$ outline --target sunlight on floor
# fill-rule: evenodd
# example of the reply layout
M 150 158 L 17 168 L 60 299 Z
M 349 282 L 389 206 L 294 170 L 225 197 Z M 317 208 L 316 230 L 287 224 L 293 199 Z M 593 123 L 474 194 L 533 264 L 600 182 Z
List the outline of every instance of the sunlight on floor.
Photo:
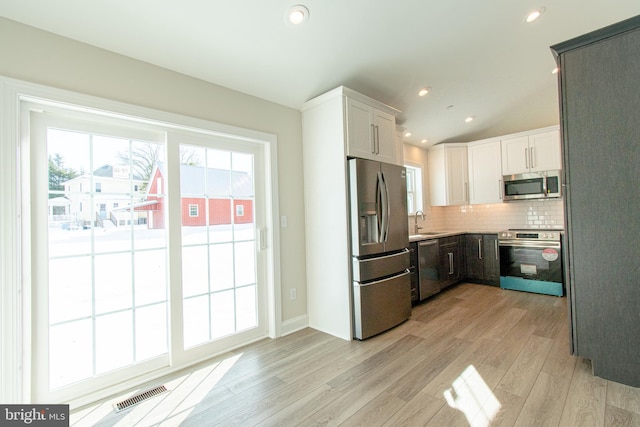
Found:
M 449 406 L 459 410 L 464 413 L 471 427 L 488 427 L 502 406 L 473 365 L 469 365 L 453 383 L 451 388 L 447 389 L 443 394 Z
M 183 400 L 174 407 L 164 418 L 164 423 L 171 425 L 179 425 L 187 419 L 200 402 L 202 402 L 216 386 L 233 367 L 244 353 L 239 353 L 223 360 L 216 365 L 209 375 L 185 397 L 183 395 Z M 132 411 L 125 417 L 119 420 L 114 426 L 131 426 L 133 420 L 139 420 L 140 416 Z M 164 398 L 169 401 L 172 399 L 171 393 Z M 166 401 L 162 404 L 171 406 L 171 404 Z

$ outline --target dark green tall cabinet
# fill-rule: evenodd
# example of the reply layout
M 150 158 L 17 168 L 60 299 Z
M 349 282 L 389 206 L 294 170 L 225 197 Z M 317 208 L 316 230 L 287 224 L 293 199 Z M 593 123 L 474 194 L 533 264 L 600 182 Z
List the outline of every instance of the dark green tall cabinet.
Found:
M 560 68 L 559 78 L 565 195 L 564 199 L 566 218 L 565 246 L 566 280 L 569 302 L 573 354 L 592 360 L 593 373 L 597 376 L 640 388 L 640 15 L 627 20 L 551 47 Z

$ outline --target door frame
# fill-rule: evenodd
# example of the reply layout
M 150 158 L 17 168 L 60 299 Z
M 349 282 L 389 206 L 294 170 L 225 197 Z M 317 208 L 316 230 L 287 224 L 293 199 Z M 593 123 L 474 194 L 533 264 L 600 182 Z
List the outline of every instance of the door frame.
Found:
M 22 106 L 26 103 L 62 107 L 70 110 L 126 119 L 134 122 L 159 125 L 167 128 L 178 129 L 236 140 L 262 144 L 264 152 L 266 225 L 265 233 L 267 266 L 267 337 L 274 338 L 281 336 L 282 318 L 281 295 L 279 202 L 278 190 L 277 135 L 148 108 L 8 78 L 0 76 L 0 141 L 0 190 L 5 201 L 0 208 L 0 276 L 2 283 L 0 291 L 0 374 L 4 381 L 0 388 L 0 401 L 8 403 L 25 403 L 31 401 L 31 343 L 32 338 L 31 246 L 31 219 L 29 201 L 30 195 L 21 193 L 20 188 L 29 187 L 29 124 Z M 171 367 L 151 373 L 70 402 L 72 406 L 80 406 L 173 372 L 186 366 Z M 207 358 L 217 356 L 211 353 Z

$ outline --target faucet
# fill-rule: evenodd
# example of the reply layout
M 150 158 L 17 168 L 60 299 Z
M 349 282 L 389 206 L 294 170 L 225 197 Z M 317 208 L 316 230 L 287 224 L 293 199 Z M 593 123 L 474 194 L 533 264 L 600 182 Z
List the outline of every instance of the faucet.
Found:
M 425 219 L 424 214 L 422 210 L 419 210 L 415 212 L 414 223 L 414 234 L 419 234 L 419 230 L 423 227 L 419 227 L 418 224 L 418 215 L 420 215 L 422 221 L 426 220 Z

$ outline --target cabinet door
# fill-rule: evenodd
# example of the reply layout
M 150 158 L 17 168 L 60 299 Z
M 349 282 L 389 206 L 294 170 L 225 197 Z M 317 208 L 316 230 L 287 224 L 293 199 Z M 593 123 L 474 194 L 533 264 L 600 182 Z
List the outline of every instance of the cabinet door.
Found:
M 535 171 L 558 170 L 562 168 L 561 161 L 561 153 L 559 131 L 552 131 L 529 136 L 530 166 L 530 170 Z
M 396 163 L 396 159 L 395 118 L 394 116 L 385 112 L 373 108 L 373 119 L 375 143 L 375 149 L 377 160 L 387 163 Z
M 484 279 L 484 266 L 482 256 L 485 249 L 483 242 L 483 236 L 478 234 L 466 235 L 465 241 L 466 257 L 466 276 L 471 279 L 477 279 L 481 280 Z
M 502 175 L 508 175 L 526 173 L 529 169 L 529 136 L 523 136 L 503 140 L 501 141 L 502 159 Z
M 397 153 L 395 133 L 395 117 L 390 114 L 359 101 L 347 97 L 346 101 L 347 121 L 347 154 L 351 156 L 395 164 L 397 160 Z
M 467 203 L 468 199 L 468 175 L 467 152 L 467 147 L 447 147 L 446 152 L 446 167 L 447 189 L 447 205 L 463 205 Z
M 465 253 L 463 244 L 457 244 L 453 249 L 454 257 L 453 255 L 454 273 L 451 278 L 452 284 L 456 283 L 463 279 L 466 274 L 465 257 Z
M 499 285 L 499 278 L 500 272 L 499 259 L 498 238 L 497 234 L 487 234 L 482 236 L 483 244 L 483 251 L 482 255 L 483 259 L 483 280 L 493 285 Z
M 347 133 L 347 154 L 350 156 L 374 160 L 376 156 L 375 153 L 376 149 L 373 138 L 372 107 L 359 101 L 347 97 L 346 102 L 346 111 L 347 115 L 346 119 Z
M 502 202 L 502 187 L 501 145 L 500 140 L 482 144 L 469 146 L 468 150 L 469 164 L 469 204 L 485 204 L 498 203 Z
M 443 246 L 440 247 L 440 278 L 441 288 L 444 288 L 454 284 L 461 280 L 464 274 L 464 269 L 463 265 L 464 257 L 464 252 L 460 244 L 456 243 Z

